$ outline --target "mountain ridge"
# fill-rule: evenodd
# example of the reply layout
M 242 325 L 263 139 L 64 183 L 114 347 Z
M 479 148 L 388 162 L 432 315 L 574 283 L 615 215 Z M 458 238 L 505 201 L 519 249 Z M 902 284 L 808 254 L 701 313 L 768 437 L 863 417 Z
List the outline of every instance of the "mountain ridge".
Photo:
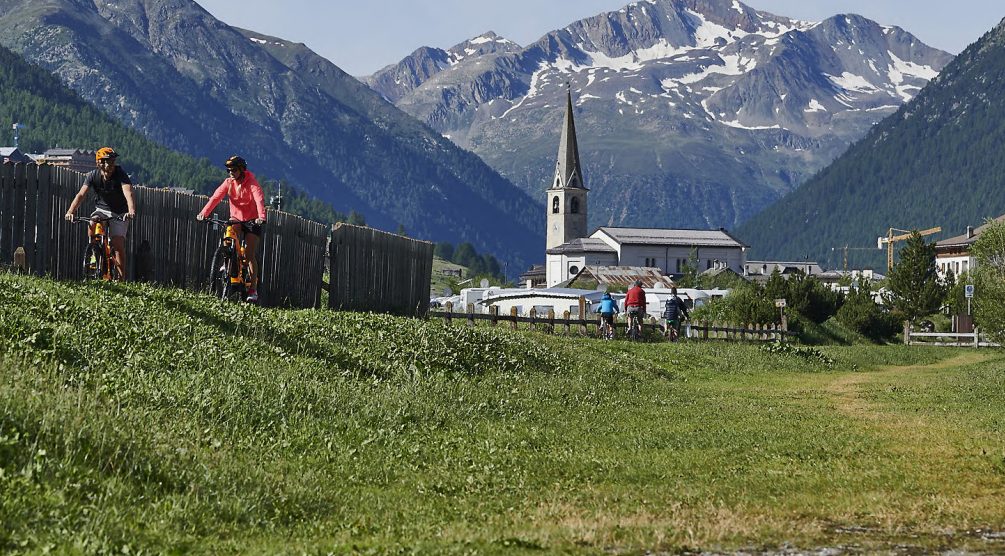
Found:
M 572 85 L 588 186 L 594 190 L 590 224 L 668 227 L 734 227 L 802 183 L 920 88 L 952 57 L 928 46 L 898 27 L 882 26 L 857 15 L 836 15 L 822 22 L 803 22 L 756 10 L 731 0 L 645 0 L 582 20 L 550 33 L 519 51 L 472 56 L 433 74 L 407 92 L 380 89 L 392 73 L 402 85 L 410 63 L 388 66 L 365 81 L 409 113 L 473 152 L 532 196 L 541 197 L 551 174 L 565 83 Z
M 758 257 L 807 257 L 825 259 L 829 248 L 842 245 L 875 245 L 877 236 L 884 235 L 889 227 L 908 229 L 944 228 L 941 235 L 925 238 L 930 241 L 962 234 L 968 226 L 978 227 L 985 219 L 1005 214 L 1005 199 L 1000 193 L 1000 184 L 1005 181 L 1005 163 L 1000 155 L 1000 145 L 1005 144 L 1005 112 L 996 101 L 1005 95 L 1005 19 L 962 52 L 915 98 L 878 124 L 863 138 L 803 186 L 741 227 L 738 232 L 753 245 Z M 878 252 L 869 258 L 858 252 L 858 261 L 878 267 L 883 264 Z

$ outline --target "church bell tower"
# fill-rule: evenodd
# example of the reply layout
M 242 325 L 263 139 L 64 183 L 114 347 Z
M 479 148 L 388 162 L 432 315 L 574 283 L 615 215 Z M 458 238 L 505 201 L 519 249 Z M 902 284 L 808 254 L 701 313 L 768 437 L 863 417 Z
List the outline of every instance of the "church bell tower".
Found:
M 566 111 L 558 153 L 555 175 L 547 192 L 547 236 L 546 249 L 551 249 L 578 238 L 587 237 L 587 198 L 588 190 L 584 184 L 575 129 L 571 89 L 568 89 Z

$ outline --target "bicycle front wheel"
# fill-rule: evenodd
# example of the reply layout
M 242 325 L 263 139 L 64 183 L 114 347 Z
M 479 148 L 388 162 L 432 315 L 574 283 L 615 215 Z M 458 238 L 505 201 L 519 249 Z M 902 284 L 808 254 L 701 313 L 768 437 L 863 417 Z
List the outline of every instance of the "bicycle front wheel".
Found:
M 212 295 L 225 299 L 227 298 L 230 281 L 230 270 L 232 266 L 232 260 L 233 254 L 231 250 L 222 246 L 217 248 L 212 257 L 209 275 L 209 291 Z
M 85 248 L 83 259 L 83 276 L 85 280 L 95 280 L 103 277 L 107 263 L 103 250 L 93 243 L 88 243 Z

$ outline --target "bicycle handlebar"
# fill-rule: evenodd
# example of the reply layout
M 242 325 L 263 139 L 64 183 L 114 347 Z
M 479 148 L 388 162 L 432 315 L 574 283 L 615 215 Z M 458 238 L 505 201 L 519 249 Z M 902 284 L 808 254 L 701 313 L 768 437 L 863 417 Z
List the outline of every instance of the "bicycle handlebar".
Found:
M 125 215 L 120 216 L 96 217 L 93 216 L 89 217 L 81 217 L 79 216 L 75 218 L 74 223 L 101 223 L 108 222 L 112 220 L 126 221 Z
M 208 223 L 213 223 L 222 225 L 245 224 L 251 224 L 255 222 L 255 219 L 249 220 L 232 220 L 228 219 L 226 220 L 214 217 L 207 217 L 203 219 L 203 222 Z

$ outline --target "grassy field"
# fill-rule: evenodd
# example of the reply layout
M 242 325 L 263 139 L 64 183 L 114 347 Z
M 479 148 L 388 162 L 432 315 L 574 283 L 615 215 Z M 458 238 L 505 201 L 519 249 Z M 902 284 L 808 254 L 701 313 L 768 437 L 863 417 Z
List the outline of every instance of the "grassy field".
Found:
M 880 345 L 778 349 L 727 343 L 633 344 L 427 322 L 372 315 L 268 310 L 150 286 L 63 283 L 0 274 L 0 551 L 29 552 L 275 553 L 632 554 L 651 552 L 821 550 L 912 552 L 938 550 L 1005 552 L 1005 353 Z

